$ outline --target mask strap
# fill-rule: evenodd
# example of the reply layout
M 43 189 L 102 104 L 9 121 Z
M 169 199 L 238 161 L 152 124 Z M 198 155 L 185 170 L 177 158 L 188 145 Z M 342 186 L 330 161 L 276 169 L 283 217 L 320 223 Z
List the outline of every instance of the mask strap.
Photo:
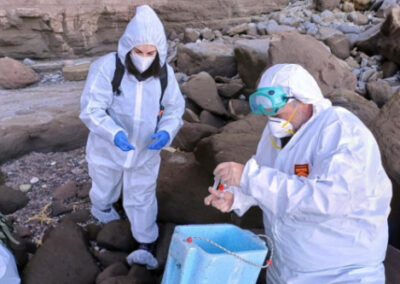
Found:
M 276 144 L 272 136 L 270 136 L 270 139 L 271 143 L 275 149 L 279 150 L 283 149 L 279 146 L 277 145 Z
M 282 126 L 282 128 L 286 127 L 288 125 L 295 115 L 297 111 L 297 106 L 294 111 L 292 113 L 289 118 Z

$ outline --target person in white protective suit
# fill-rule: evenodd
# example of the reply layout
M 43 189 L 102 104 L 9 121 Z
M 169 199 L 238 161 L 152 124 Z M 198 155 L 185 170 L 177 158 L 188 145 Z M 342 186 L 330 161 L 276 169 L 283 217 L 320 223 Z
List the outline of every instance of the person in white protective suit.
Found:
M 18 272 L 14 256 L 11 253 L 0 241 L 0 284 L 20 284 L 21 282 Z
M 166 63 L 168 45 L 163 25 L 154 11 L 148 5 L 138 6 L 135 16 L 128 25 L 118 44 L 118 52 L 108 54 L 95 61 L 90 67 L 88 78 L 82 95 L 80 118 L 90 130 L 86 148 L 86 158 L 88 162 L 89 174 L 92 180 L 92 187 L 90 191 L 90 198 L 92 203 L 91 214 L 104 223 L 121 218 L 112 205 L 118 200 L 122 190 L 124 210 L 130 222 L 133 236 L 139 244 L 139 248 L 126 257 L 129 264 L 137 263 L 146 265 L 149 270 L 158 266 L 154 253 L 154 244 L 158 237 L 157 214 L 156 184 L 160 163 L 160 150 L 171 143 L 183 123 L 181 118 L 184 111 L 184 100 L 174 75 L 173 69 Z M 121 62 L 124 72 L 119 84 L 117 93 L 113 91 L 117 62 Z M 164 91 L 161 81 L 162 70 L 167 66 L 167 84 Z
M 272 238 L 275 246 L 273 264 L 268 270 L 267 279 L 268 284 L 283 283 L 307 284 L 315 283 L 385 283 L 384 261 L 388 240 L 387 218 L 390 210 L 391 183 L 382 166 L 379 148 L 372 134 L 358 118 L 344 108 L 332 106 L 330 101 L 324 98 L 315 80 L 303 67 L 295 64 L 277 64 L 266 70 L 260 79 L 257 92 L 251 95 L 249 99 L 252 111 L 256 114 L 269 115 L 269 120 L 264 130 L 255 155 L 244 165 L 234 162 L 220 163 L 213 173 L 224 183 L 230 186 L 229 191 L 220 193 L 209 187 L 210 194 L 204 202 L 224 212 L 234 210 L 240 217 L 254 204 L 262 209 L 266 234 Z

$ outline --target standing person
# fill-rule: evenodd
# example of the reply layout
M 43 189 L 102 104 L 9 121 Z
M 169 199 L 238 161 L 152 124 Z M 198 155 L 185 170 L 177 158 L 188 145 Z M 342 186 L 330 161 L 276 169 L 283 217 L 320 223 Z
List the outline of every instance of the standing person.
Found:
M 250 96 L 250 104 L 252 112 L 269 116 L 269 120 L 264 130 L 255 155 L 244 165 L 232 162 L 219 164 L 213 173 L 231 187 L 231 192 L 218 193 L 210 187 L 210 194 L 204 201 L 224 212 L 233 210 L 241 216 L 254 204 L 262 209 L 266 234 L 274 241 L 274 265 L 268 269 L 267 278 L 269 284 L 284 283 L 385 283 L 384 262 L 388 239 L 387 219 L 390 209 L 391 183 L 383 168 L 377 143 L 370 131 L 357 117 L 344 108 L 331 106 L 331 102 L 324 98 L 315 80 L 304 68 L 295 64 L 277 64 L 266 70 L 260 80 L 257 92 Z
M 154 253 L 154 246 L 158 236 L 157 215 L 156 184 L 160 163 L 160 150 L 171 143 L 183 123 L 181 118 L 184 111 L 184 100 L 174 75 L 173 69 L 166 63 L 168 45 L 163 26 L 155 12 L 148 5 L 137 7 L 135 16 L 128 25 L 118 44 L 118 53 L 110 53 L 95 61 L 91 66 L 81 101 L 81 119 L 90 131 L 86 149 L 86 158 L 88 162 L 89 174 L 92 180 L 92 187 L 90 191 L 90 198 L 92 203 L 91 214 L 103 224 L 121 218 L 112 206 L 119 198 L 122 190 L 124 210 L 130 222 L 133 236 L 139 244 L 139 248 L 126 257 L 129 264 L 137 263 L 146 265 L 149 270 L 158 266 Z

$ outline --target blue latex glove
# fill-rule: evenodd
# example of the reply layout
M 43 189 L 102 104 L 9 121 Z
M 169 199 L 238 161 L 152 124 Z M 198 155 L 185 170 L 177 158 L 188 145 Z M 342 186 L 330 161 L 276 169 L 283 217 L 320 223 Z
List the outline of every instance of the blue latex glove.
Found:
M 123 151 L 126 151 L 135 150 L 135 147 L 129 143 L 128 138 L 127 140 L 126 134 L 122 131 L 120 131 L 115 135 L 114 140 L 114 144 L 118 147 Z
M 153 139 L 157 139 L 154 143 L 148 146 L 148 149 L 153 150 L 159 150 L 163 148 L 168 142 L 170 139 L 168 132 L 164 131 L 160 131 L 154 134 L 153 134 L 151 138 Z

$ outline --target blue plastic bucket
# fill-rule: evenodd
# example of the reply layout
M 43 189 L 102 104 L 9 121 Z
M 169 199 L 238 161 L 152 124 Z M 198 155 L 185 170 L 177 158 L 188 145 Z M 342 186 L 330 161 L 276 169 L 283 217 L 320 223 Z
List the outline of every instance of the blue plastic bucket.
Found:
M 260 267 L 254 266 L 242 260 L 244 259 L 258 265 L 263 265 L 268 249 L 264 242 L 251 232 L 230 224 L 213 224 L 209 225 L 193 225 L 177 226 L 172 237 L 169 249 L 167 262 L 162 280 L 162 284 L 198 284 L 202 283 L 207 284 L 247 284 L 256 283 L 260 271 Z M 203 238 L 210 240 L 239 256 L 239 258 L 227 252 L 207 241 L 203 240 Z

